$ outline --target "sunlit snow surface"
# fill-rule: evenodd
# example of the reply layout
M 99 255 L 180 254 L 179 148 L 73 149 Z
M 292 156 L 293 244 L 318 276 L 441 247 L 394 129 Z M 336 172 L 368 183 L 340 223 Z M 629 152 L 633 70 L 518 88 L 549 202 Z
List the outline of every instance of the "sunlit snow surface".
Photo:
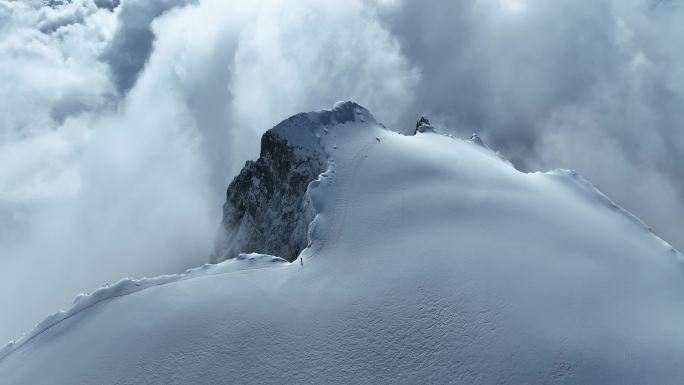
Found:
M 354 120 L 315 131 L 329 160 L 330 169 L 308 188 L 318 214 L 311 229 L 312 244 L 304 253 L 304 261 L 288 264 L 272 257 L 254 255 L 172 277 L 140 282 L 125 281 L 78 300 L 71 311 L 55 315 L 0 354 L 0 382 L 4 384 L 283 384 L 455 383 L 460 384 L 681 384 L 684 378 L 684 270 L 681 255 L 651 233 L 648 228 L 570 171 L 524 174 L 480 144 L 431 133 L 405 136 L 383 129 L 361 109 Z

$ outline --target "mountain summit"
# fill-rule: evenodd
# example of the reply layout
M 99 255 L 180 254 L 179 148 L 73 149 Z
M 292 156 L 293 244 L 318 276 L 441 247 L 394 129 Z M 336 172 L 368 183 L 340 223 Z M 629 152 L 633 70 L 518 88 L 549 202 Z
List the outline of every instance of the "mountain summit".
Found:
M 329 110 L 296 115 L 264 134 L 260 159 L 248 163 L 229 189 L 224 215 L 225 238 L 217 243 L 218 264 L 204 266 L 182 275 L 137 281 L 125 280 L 79 299 L 72 309 L 49 318 L 0 353 L 0 378 L 6 384 L 283 384 L 377 384 L 381 383 L 432 384 L 678 384 L 684 376 L 684 273 L 682 255 L 649 231 L 648 227 L 570 170 L 523 174 L 476 139 L 463 140 L 433 133 L 404 136 L 381 127 L 366 110 L 353 103 L 342 103 Z M 256 251 L 278 255 L 239 254 Z
M 338 102 L 332 109 L 296 115 L 278 124 L 262 136 L 260 156 L 255 162 L 249 161 L 228 187 L 226 201 L 223 207 L 223 220 L 217 235 L 215 250 L 211 258 L 212 264 L 237 257 L 242 253 L 253 252 L 280 256 L 292 262 L 308 244 L 308 228 L 315 215 L 308 192 L 308 186 L 328 168 L 328 161 L 333 159 L 333 153 L 326 137 L 330 130 L 361 129 L 366 125 L 375 125 L 376 121 L 369 111 L 354 102 Z

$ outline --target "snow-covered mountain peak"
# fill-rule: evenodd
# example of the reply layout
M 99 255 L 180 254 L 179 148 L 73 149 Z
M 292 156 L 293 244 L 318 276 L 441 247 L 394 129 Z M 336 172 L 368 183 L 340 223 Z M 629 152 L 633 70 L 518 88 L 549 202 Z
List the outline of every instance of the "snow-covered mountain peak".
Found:
M 374 117 L 367 109 L 353 101 L 341 101 L 334 104 L 333 108 L 330 110 L 323 110 L 316 113 L 323 116 L 322 122 L 328 125 L 327 121 L 334 124 L 339 124 L 353 122 L 358 122 L 377 123 Z
M 430 124 L 429 119 L 422 115 L 418 121 L 417 120 L 415 133 L 418 133 L 435 132 L 434 127 Z
M 332 109 L 297 114 L 281 122 L 262 136 L 260 156 L 256 161 L 247 163 L 228 188 L 222 224 L 218 232 L 215 250 L 211 258 L 213 263 L 236 257 L 242 252 L 254 252 L 277 255 L 292 262 L 309 243 L 309 224 L 313 221 L 315 213 L 309 196 L 309 185 L 327 170 L 331 172 L 337 147 L 349 137 L 374 135 L 370 131 L 382 129 L 368 110 L 353 101 L 337 102 Z
M 353 101 L 343 101 L 335 104 L 331 109 L 327 109 L 295 115 L 281 122 L 268 132 L 275 134 L 286 140 L 291 147 L 310 154 L 322 152 L 320 140 L 322 136 L 328 134 L 329 130 L 346 129 L 350 127 L 360 128 L 366 125 L 373 125 L 378 123 L 371 113 L 365 108 Z
M 260 158 L 247 164 L 228 189 L 223 221 L 214 261 L 231 260 L 177 277 L 138 282 L 127 280 L 78 301 L 70 311 L 47 320 L 32 333 L 0 353 L 0 377 L 5 384 L 214 384 L 218 383 L 301 384 L 457 383 L 462 384 L 679 384 L 684 376 L 684 273 L 680 254 L 572 171 L 522 173 L 473 140 L 462 140 L 436 134 L 402 135 L 383 128 L 352 103 L 344 103 L 329 110 L 296 115 L 264 134 L 267 141 Z

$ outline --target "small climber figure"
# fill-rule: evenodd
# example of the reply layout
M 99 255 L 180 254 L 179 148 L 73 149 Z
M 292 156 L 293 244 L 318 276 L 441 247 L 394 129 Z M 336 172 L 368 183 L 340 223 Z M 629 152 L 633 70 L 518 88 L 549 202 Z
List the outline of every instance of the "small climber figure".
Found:
M 419 132 L 423 133 L 426 132 L 434 132 L 434 128 L 431 126 L 429 121 L 425 116 L 421 116 L 419 120 L 418 120 L 416 124 L 416 128 L 414 132 L 414 136 L 415 135 Z
M 300 256 L 300 261 L 302 268 L 303 266 L 303 257 Z

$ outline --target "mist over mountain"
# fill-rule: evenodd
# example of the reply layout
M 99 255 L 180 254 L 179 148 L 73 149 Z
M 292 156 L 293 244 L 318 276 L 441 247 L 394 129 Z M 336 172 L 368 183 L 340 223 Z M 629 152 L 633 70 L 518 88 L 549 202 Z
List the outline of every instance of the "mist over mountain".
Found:
M 412 135 L 403 135 L 387 129 L 357 102 L 341 102 L 326 110 L 299 114 L 283 121 L 262 136 L 260 159 L 247 163 L 228 189 L 215 262 L 175 275 L 139 280 L 124 279 L 77 298 L 70 309 L 48 317 L 30 332 L 0 350 L 0 377 L 12 384 L 174 384 L 391 383 L 532 384 L 541 383 L 598 384 L 676 383 L 684 374 L 684 316 L 680 305 L 684 299 L 684 257 L 634 216 L 613 202 L 573 170 L 522 173 L 475 135 L 468 140 L 437 134 L 423 117 Z M 311 211 L 305 246 L 300 248 L 292 217 Z M 296 187 L 303 170 L 316 169 L 327 166 L 301 190 Z M 263 252 L 288 252 L 298 248 L 292 262 Z
M 205 263 L 213 252 L 216 232 L 222 221 L 227 187 L 248 159 L 258 159 L 262 132 L 294 113 L 327 107 L 339 100 L 356 100 L 388 127 L 406 134 L 413 131 L 416 118 L 427 115 L 436 131 L 466 138 L 475 132 L 524 172 L 562 168 L 575 169 L 619 204 L 645 221 L 654 232 L 680 249 L 684 247 L 684 129 L 684 52 L 684 8 L 679 1 L 626 0 L 576 1 L 510 0 L 425 1 L 391 0 L 360 1 L 268 0 L 245 2 L 219 0 L 19 1 L 0 0 L 0 249 L 0 261 L 4 272 L 0 294 L 0 309 L 7 309 L 0 324 L 0 341 L 15 338 L 55 309 L 67 307 L 75 295 L 124 278 L 176 273 Z

